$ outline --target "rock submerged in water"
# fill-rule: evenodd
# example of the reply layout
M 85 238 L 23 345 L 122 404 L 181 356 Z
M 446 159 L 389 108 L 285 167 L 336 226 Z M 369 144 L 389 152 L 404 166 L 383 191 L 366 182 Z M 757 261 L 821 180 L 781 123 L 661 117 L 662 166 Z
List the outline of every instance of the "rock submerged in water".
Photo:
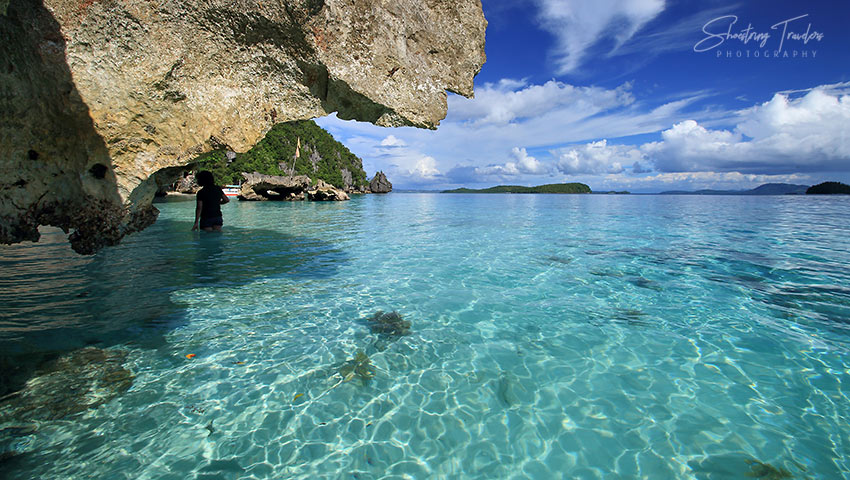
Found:
M 0 404 L 0 417 L 16 421 L 53 420 L 73 415 L 106 403 L 130 388 L 134 378 L 133 373 L 122 365 L 128 353 L 122 351 L 101 349 L 90 347 L 72 352 L 47 364 L 32 378 L 28 381 L 23 389 L 7 396 Z
M 404 319 L 397 311 L 385 312 L 380 310 L 366 320 L 366 323 L 372 333 L 390 339 L 396 339 L 402 336 L 409 335 L 410 329 L 412 325 L 410 321 Z
M 698 479 L 721 480 L 735 478 L 757 478 L 767 480 L 781 480 L 795 478 L 794 474 L 782 465 L 777 466 L 755 459 L 742 452 L 733 452 L 725 454 L 712 455 L 699 459 L 695 459 L 688 462 L 688 466 Z M 803 474 L 806 470 L 802 465 L 792 462 Z
M 392 189 L 392 185 L 387 178 L 385 174 L 379 170 L 370 182 L 369 186 L 371 193 L 389 193 Z
M 188 0 L 177 2 L 18 0 L 0 3 L 0 65 L 0 92 L 4 92 L 0 135 L 0 244 L 39 240 L 38 225 L 53 225 L 73 233 L 72 245 L 79 253 L 92 253 L 152 224 L 158 211 L 150 204 L 159 187 L 173 183 L 195 156 L 214 149 L 247 151 L 277 122 L 319 117 L 334 112 L 343 120 L 356 119 L 382 125 L 434 128 L 446 114 L 446 90 L 471 97 L 474 77 L 483 65 L 486 21 L 479 0 L 336 0 L 267 2 L 256 0 L 237 2 Z
M 339 369 L 339 373 L 345 383 L 357 376 L 365 386 L 375 376 L 376 371 L 369 358 L 362 350 L 358 350 L 353 358 L 345 362 Z

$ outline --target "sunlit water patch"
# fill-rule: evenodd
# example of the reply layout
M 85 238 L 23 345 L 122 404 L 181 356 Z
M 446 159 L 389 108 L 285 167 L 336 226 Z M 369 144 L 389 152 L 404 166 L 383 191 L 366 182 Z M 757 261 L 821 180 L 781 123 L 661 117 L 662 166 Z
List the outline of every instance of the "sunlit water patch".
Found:
M 61 232 L 47 232 L 41 244 L 3 247 L 0 321 L 5 391 L 18 390 L 0 402 L 0 465 L 8 478 L 362 478 L 849 478 L 848 327 L 850 323 L 850 198 L 390 194 L 360 197 L 344 203 L 232 203 L 224 206 L 225 230 L 221 235 L 190 232 L 193 203 L 166 203 L 156 225 L 90 258 L 69 252 Z M 51 387 L 67 377 L 68 390 Z

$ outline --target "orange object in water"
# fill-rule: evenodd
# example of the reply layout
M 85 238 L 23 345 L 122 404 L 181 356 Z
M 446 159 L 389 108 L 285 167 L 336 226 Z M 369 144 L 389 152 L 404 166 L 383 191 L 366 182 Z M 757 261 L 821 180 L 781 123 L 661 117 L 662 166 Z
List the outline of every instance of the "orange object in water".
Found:
M 188 354 L 184 356 L 188 359 L 191 359 L 195 357 L 197 355 L 195 354 Z
M 293 399 L 293 401 L 294 401 L 303 396 L 304 394 L 299 393 L 298 395 L 297 393 Z

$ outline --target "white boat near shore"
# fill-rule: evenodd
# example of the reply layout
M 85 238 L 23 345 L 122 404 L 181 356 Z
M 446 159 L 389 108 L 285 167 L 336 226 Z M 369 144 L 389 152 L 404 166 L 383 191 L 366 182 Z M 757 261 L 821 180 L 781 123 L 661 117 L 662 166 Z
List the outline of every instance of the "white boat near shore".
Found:
M 225 185 L 222 189 L 225 195 L 229 197 L 235 197 L 239 195 L 241 188 L 239 185 Z

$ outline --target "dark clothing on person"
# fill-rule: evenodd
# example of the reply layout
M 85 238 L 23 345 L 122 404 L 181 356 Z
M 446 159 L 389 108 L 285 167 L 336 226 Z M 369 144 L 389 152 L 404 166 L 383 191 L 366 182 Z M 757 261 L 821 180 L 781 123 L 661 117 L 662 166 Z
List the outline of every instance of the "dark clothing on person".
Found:
M 222 227 L 223 223 L 223 219 L 220 215 L 219 217 L 207 218 L 202 217 L 200 221 L 200 228 L 204 229 L 207 228 L 211 228 L 217 225 Z
M 222 225 L 221 201 L 223 194 L 221 187 L 213 185 L 209 185 L 202 188 L 197 194 L 197 201 L 202 201 L 202 208 L 200 216 L 200 223 L 202 228 L 206 227 L 210 227 L 214 225 Z

